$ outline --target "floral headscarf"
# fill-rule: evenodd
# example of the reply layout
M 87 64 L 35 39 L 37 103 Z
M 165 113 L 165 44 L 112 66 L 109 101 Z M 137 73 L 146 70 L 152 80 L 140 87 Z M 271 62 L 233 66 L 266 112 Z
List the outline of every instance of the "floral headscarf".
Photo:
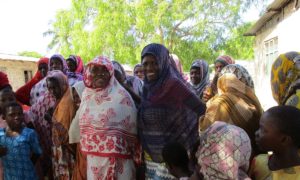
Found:
M 271 79 L 271 86 L 274 99 L 276 100 L 279 105 L 285 105 L 287 101 L 291 96 L 293 94 L 295 94 L 295 89 L 299 88 L 300 82 L 300 53 L 298 52 L 290 52 L 283 54 L 279 55 L 277 59 L 275 61 L 272 66 Z M 299 100 L 296 96 L 295 98 Z M 298 102 L 300 101 L 295 100 Z
M 212 179 L 245 179 L 248 177 L 247 174 L 251 152 L 251 145 L 250 140 L 246 132 L 242 129 L 236 126 L 225 123 L 224 122 L 216 121 L 201 135 L 200 140 L 200 144 L 196 156 L 198 160 L 198 164 L 201 166 L 200 173 L 205 177 L 203 178 L 208 180 Z
M 216 59 L 214 63 L 216 64 L 218 62 L 222 63 L 224 66 L 231 64 L 235 64 L 235 62 L 233 58 L 227 55 L 223 55 L 221 56 L 220 56 Z

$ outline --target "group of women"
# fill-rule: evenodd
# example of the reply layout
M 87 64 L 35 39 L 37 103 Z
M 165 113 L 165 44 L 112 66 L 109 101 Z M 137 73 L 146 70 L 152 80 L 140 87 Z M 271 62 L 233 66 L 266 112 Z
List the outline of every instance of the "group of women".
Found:
M 255 94 L 253 80 L 245 68 L 235 63 L 231 57 L 225 55 L 217 58 L 215 62 L 215 76 L 211 82 L 209 78 L 209 66 L 205 60 L 195 60 L 190 67 L 190 83 L 181 70 L 178 58 L 170 53 L 166 47 L 160 44 L 153 43 L 144 47 L 141 53 L 141 64 L 136 65 L 134 69 L 134 76 L 127 75 L 121 65 L 104 56 L 99 56 L 87 63 L 84 69 L 81 57 L 72 55 L 66 61 L 61 55 L 56 54 L 49 58 L 41 58 L 38 64 L 38 71 L 33 79 L 17 90 L 15 94 L 18 101 L 31 107 L 26 113 L 26 125 L 35 129 L 38 135 L 42 150 L 42 155 L 36 165 L 36 170 L 40 179 L 111 179 L 175 179 L 168 171 L 162 157 L 162 149 L 167 143 L 176 142 L 181 143 L 191 155 L 196 157 L 199 169 L 194 169 L 205 179 L 237 179 L 246 178 L 250 160 L 260 152 L 255 143 L 255 132 L 259 127 L 259 121 L 263 111 L 259 101 Z M 300 54 L 296 52 L 290 52 L 279 56 L 273 65 L 271 82 L 274 97 L 279 105 L 291 105 L 300 108 L 299 71 Z M 196 146 L 196 151 L 191 151 Z

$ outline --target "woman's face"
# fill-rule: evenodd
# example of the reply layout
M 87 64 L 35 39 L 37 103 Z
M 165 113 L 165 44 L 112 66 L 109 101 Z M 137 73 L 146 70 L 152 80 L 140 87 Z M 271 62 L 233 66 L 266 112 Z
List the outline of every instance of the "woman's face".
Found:
M 48 90 L 50 93 L 51 94 L 58 100 L 62 98 L 63 95 L 62 90 L 62 86 L 61 88 L 57 80 L 55 79 L 47 79 L 47 86 Z
M 76 68 L 76 63 L 75 62 L 71 60 L 67 60 L 67 64 L 70 72 L 75 72 L 77 67 Z
M 215 72 L 219 72 L 217 73 L 221 72 L 221 70 L 225 67 L 224 64 L 220 63 L 221 62 L 216 62 L 215 65 Z
M 75 105 L 77 109 L 79 108 L 81 101 L 81 100 L 75 88 L 74 87 L 72 88 L 73 100 Z
M 200 68 L 193 68 L 191 69 L 190 70 L 190 74 L 191 82 L 195 85 L 199 84 L 201 80 L 201 75 Z
M 38 70 L 41 74 L 43 78 L 46 77 L 48 70 L 48 64 L 45 63 L 41 63 L 40 65 L 39 63 Z
M 90 70 L 89 70 L 91 74 L 92 80 L 92 87 L 95 88 L 106 88 L 109 83 L 111 76 L 110 78 L 110 74 L 106 67 L 104 66 L 91 65 Z
M 144 74 L 147 78 L 147 79 L 149 82 L 157 80 L 159 77 L 159 68 L 158 63 L 155 57 L 151 55 L 149 55 L 145 56 L 142 60 L 142 62 L 144 73 Z
M 52 60 L 51 58 L 50 65 L 50 71 L 54 70 L 58 70 L 63 71 L 63 65 L 60 59 L 54 58 Z
M 138 77 L 139 79 L 143 80 L 144 78 L 144 71 L 142 66 L 138 66 L 140 67 L 136 67 L 134 73 L 134 75 Z

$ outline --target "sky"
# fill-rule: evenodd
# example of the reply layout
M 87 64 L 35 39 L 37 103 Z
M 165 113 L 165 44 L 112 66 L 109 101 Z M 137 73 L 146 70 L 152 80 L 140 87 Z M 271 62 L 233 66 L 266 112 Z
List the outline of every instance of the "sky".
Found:
M 16 54 L 23 51 L 34 51 L 38 52 L 43 55 L 47 55 L 47 46 L 51 40 L 50 37 L 43 37 L 43 33 L 48 30 L 50 26 L 49 22 L 54 19 L 56 11 L 60 9 L 68 9 L 71 5 L 71 0 L 0 0 L 0 53 L 9 54 Z
M 34 51 L 39 53 L 42 55 L 48 55 L 54 52 L 48 51 L 47 46 L 51 40 L 49 36 L 47 37 L 43 37 L 43 33 L 48 30 L 50 26 L 49 24 L 51 20 L 54 20 L 56 11 L 63 9 L 68 9 L 71 5 L 71 0 L 0 0 L 0 53 L 9 54 L 16 54 L 23 51 Z M 243 19 L 246 21 L 254 21 L 258 19 L 258 11 L 254 6 L 244 15 Z

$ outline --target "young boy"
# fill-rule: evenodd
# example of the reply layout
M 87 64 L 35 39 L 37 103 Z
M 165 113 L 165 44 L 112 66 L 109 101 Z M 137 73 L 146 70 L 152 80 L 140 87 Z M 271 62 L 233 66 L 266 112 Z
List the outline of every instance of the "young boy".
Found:
M 38 179 L 36 175 L 34 165 L 41 153 L 41 149 L 39 145 L 38 138 L 34 130 L 24 127 L 23 126 L 24 119 L 24 115 L 22 107 L 16 102 L 12 102 L 5 105 L 2 109 L 3 115 L 3 119 L 6 120 L 7 126 L 6 128 L 0 128 L 0 142 L 1 150 L 4 151 L 6 150 L 6 154 L 1 157 L 4 168 L 4 179 L 14 179 L 19 180 L 24 179 L 33 180 Z
M 171 174 L 180 180 L 187 180 L 191 174 L 191 173 L 189 169 L 189 158 L 186 150 L 181 144 L 177 143 L 170 143 L 166 145 L 165 145 L 163 149 L 162 154 L 163 158 L 166 163 L 168 169 Z
M 300 145 L 300 110 L 294 107 L 290 106 L 277 106 L 271 108 L 264 113 L 261 118 L 260 123 L 260 127 L 256 134 L 256 142 L 261 149 L 266 152 L 272 152 L 272 155 L 260 155 L 255 158 L 252 163 L 251 167 L 250 174 L 255 180 L 259 180 L 269 178 L 273 180 L 277 180 L 282 179 L 286 180 L 295 179 L 300 179 L 300 157 L 298 152 Z

